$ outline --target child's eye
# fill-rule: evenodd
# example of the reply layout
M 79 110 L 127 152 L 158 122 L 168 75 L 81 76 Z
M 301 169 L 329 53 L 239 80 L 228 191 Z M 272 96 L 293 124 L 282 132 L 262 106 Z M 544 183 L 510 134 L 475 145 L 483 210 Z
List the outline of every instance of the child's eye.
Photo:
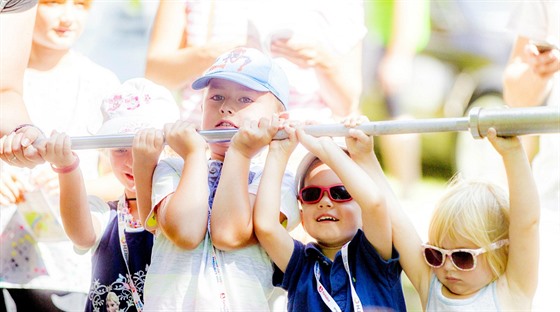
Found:
M 239 99 L 239 102 L 244 104 L 248 104 L 253 103 L 253 100 L 251 98 L 247 97 L 243 97 Z
M 74 5 L 83 7 L 84 8 L 89 8 L 91 3 L 91 0 L 73 0 Z
M 214 95 L 209 98 L 212 100 L 218 102 L 222 102 L 224 99 L 224 97 L 220 95 Z
M 39 3 L 42 4 L 48 5 L 63 4 L 67 1 L 65 0 L 40 0 Z

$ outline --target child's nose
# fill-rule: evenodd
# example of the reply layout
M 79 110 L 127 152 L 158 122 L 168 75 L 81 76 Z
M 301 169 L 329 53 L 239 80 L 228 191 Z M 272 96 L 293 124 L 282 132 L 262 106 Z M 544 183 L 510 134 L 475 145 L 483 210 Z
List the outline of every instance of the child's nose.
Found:
M 443 268 L 446 270 L 454 270 L 456 269 L 452 262 L 451 256 L 450 254 L 446 254 L 445 256 L 444 254 L 444 263 Z
M 220 108 L 220 113 L 223 114 L 231 115 L 235 112 L 234 111 L 227 102 L 228 101 L 224 101 L 224 102 Z
M 326 192 L 323 192 L 321 199 L 318 204 L 318 205 L 320 208 L 331 207 L 333 206 L 333 204 L 330 198 Z
M 73 1 L 66 1 L 64 5 L 63 6 L 62 12 L 60 16 L 60 19 L 62 23 L 70 24 L 74 19 L 75 18 L 76 10 L 75 6 Z

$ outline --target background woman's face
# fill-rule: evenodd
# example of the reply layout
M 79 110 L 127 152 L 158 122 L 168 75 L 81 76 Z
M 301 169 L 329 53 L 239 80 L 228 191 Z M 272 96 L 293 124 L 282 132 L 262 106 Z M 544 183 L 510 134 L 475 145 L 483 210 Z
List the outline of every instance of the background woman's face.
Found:
M 34 31 L 33 36 L 33 41 L 35 45 L 42 46 L 53 49 L 69 49 L 82 34 L 87 17 L 91 0 L 40 0 L 38 6 Z

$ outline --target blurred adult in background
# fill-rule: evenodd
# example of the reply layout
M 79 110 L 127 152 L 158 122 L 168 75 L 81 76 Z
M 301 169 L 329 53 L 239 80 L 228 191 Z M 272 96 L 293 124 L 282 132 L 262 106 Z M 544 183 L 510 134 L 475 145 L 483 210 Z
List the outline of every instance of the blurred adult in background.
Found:
M 145 74 L 147 78 L 172 90 L 179 92 L 182 119 L 186 119 L 200 123 L 200 109 L 202 92 L 193 90 L 190 85 L 194 79 L 200 76 L 206 68 L 210 67 L 219 55 L 237 46 L 246 45 L 247 38 L 247 25 L 246 11 L 244 5 L 249 1 L 160 1 L 155 18 L 147 54 L 146 70 Z
M 90 258 L 75 254 L 71 243 L 63 234 L 55 235 L 51 224 L 46 221 L 58 216 L 58 177 L 47 164 L 30 169 L 14 167 L 1 163 L 0 206 L 2 217 L 6 221 L 2 237 L 0 287 L 5 288 L 19 310 L 57 311 L 50 295 L 65 296 L 54 299 L 59 309 L 82 309 L 89 284 L 88 275 L 82 273 L 91 270 Z M 111 72 L 71 49 L 83 30 L 92 0 L 39 0 L 32 39 L 32 46 L 28 64 L 24 77 L 23 98 L 28 112 L 37 127 L 49 134 L 54 130 L 76 136 L 91 135 L 102 122 L 100 107 L 104 95 L 120 85 L 118 78 Z M 106 198 L 114 199 L 122 192 L 122 188 L 109 169 L 99 175 L 99 170 L 104 164 L 102 155 L 96 150 L 79 151 L 82 171 L 89 191 Z M 20 225 L 21 231 L 12 231 Z M 79 294 L 66 296 L 71 293 Z
M 553 106 L 560 109 L 560 23 L 560 2 L 554 1 L 524 1 L 513 10 L 508 28 L 517 34 L 517 35 L 503 79 L 504 91 L 504 98 L 507 104 L 513 107 L 526 106 Z M 541 254 L 539 272 L 539 285 L 534 303 L 534 309 L 544 311 L 551 310 L 558 307 L 557 290 L 557 284 L 560 279 L 560 272 L 557 261 L 560 256 L 560 250 L 557 241 L 560 236 L 560 134 L 547 134 L 540 136 L 538 151 L 532 163 L 535 178 L 540 195 L 542 209 L 541 240 Z
M 33 27 L 36 11 L 36 0 L 1 0 L 0 5 L 0 56 L 0 101 L 0 151 L 0 159 L 10 164 L 30 167 L 43 162 L 36 149 L 31 145 L 37 138 L 44 137 L 41 131 L 32 125 L 23 101 L 22 93 L 23 85 L 23 76 L 29 57 Z
M 365 57 L 367 65 L 371 62 L 373 67 L 366 73 L 370 76 L 365 78 L 367 92 L 377 92 L 381 101 L 384 106 L 380 111 L 387 117 L 378 117 L 372 119 L 396 119 L 405 120 L 414 118 L 413 114 L 403 97 L 411 88 L 414 69 L 414 62 L 417 55 L 427 44 L 430 33 L 430 4 L 427 0 L 413 1 L 369 1 L 365 2 L 367 22 L 369 37 L 372 47 L 368 47 Z M 383 163 L 389 175 L 393 176 L 398 182 L 401 196 L 408 197 L 414 186 L 420 179 L 422 175 L 421 164 L 421 138 L 419 134 L 386 135 L 380 138 L 380 149 Z
M 255 1 L 253 11 L 249 21 L 249 43 L 269 52 L 286 72 L 291 86 L 289 111 L 291 119 L 327 121 L 338 120 L 358 112 L 360 95 L 362 91 L 362 42 L 367 30 L 364 23 L 363 2 L 354 0 L 348 1 L 333 0 L 281 1 L 270 0 L 268 1 Z
M 154 24 L 148 55 L 146 77 L 173 90 L 180 90 L 182 118 L 198 123 L 200 119 L 201 92 L 192 90 L 190 85 L 194 78 L 200 75 L 221 53 L 234 47 L 244 45 L 257 48 L 269 53 L 278 61 L 288 76 L 291 86 L 289 110 L 292 118 L 301 119 L 319 119 L 344 117 L 357 111 L 361 89 L 361 41 L 365 33 L 361 1 L 312 0 L 302 1 L 279 1 L 275 0 L 255 1 L 187 1 L 161 1 Z
M 76 50 L 89 57 L 92 61 L 113 71 L 121 81 L 144 76 L 148 43 L 152 24 L 158 5 L 158 1 L 150 0 L 120 0 L 116 1 L 93 1 L 90 11 L 88 22 L 80 39 L 75 46 Z

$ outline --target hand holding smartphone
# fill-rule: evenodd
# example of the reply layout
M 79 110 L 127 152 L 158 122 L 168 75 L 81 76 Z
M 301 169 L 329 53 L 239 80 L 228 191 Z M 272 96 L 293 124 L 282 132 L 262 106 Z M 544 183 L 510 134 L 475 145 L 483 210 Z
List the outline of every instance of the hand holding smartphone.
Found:
M 538 50 L 539 54 L 544 53 L 550 51 L 554 49 L 558 49 L 554 44 L 544 41 L 542 41 L 532 40 L 530 43 L 536 46 L 537 50 Z

